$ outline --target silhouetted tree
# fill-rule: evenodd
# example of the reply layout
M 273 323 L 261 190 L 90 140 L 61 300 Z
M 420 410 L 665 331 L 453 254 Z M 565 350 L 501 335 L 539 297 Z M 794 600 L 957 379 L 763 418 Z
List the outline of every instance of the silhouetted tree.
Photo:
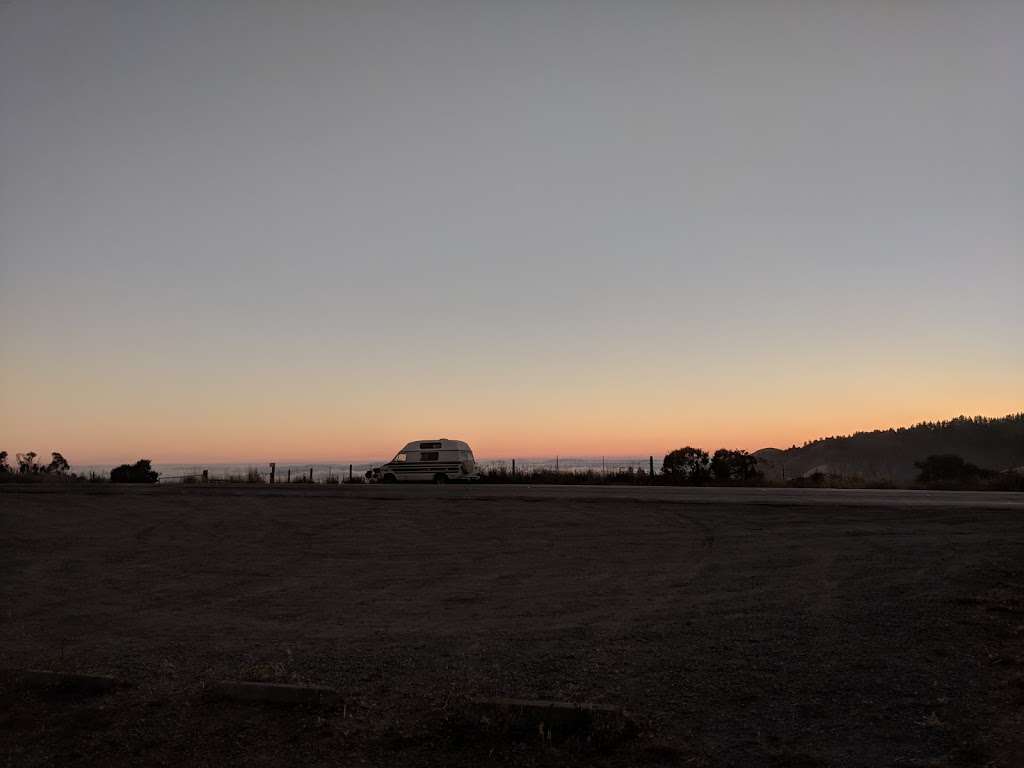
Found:
M 8 453 L 5 451 L 0 451 L 0 473 L 11 473 L 11 468 L 7 461 L 8 457 Z
M 953 454 L 930 455 L 923 461 L 914 463 L 919 471 L 918 482 L 968 482 L 989 476 L 991 472 L 968 462 L 961 456 Z
M 51 452 L 51 462 L 46 466 L 44 471 L 56 474 L 64 474 L 70 470 L 70 463 L 58 452 Z
M 36 461 L 37 454 L 34 452 L 22 453 L 17 454 L 18 468 L 19 473 L 23 474 L 38 473 L 38 465 Z
M 723 482 L 736 481 L 745 482 L 755 480 L 760 474 L 757 469 L 757 458 L 743 450 L 718 449 L 710 461 L 710 468 L 715 480 Z
M 662 472 L 668 477 L 674 480 L 694 483 L 705 482 L 709 476 L 709 453 L 700 449 L 688 446 L 670 452 L 663 458 Z
M 141 459 L 133 465 L 123 464 L 111 470 L 111 482 L 126 483 L 154 483 L 158 480 L 159 473 L 151 470 L 151 461 L 147 459 Z

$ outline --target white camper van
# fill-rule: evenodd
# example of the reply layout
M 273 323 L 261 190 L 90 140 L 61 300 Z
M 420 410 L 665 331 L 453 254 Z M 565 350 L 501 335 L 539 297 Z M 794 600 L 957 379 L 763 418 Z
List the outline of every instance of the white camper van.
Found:
M 480 480 L 473 454 L 468 444 L 462 441 L 441 438 L 437 439 L 410 442 L 388 463 L 369 471 L 367 475 L 370 479 L 388 483 L 393 482 L 440 482 Z

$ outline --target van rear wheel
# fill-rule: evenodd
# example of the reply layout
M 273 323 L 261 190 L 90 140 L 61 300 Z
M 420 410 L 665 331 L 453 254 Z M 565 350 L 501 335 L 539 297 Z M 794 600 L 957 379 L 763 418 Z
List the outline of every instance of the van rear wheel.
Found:
M 398 478 L 393 474 L 385 474 L 382 479 L 382 483 L 396 483 Z
M 437 473 L 434 477 L 434 482 L 438 484 L 447 483 L 448 481 L 448 476 L 443 473 Z

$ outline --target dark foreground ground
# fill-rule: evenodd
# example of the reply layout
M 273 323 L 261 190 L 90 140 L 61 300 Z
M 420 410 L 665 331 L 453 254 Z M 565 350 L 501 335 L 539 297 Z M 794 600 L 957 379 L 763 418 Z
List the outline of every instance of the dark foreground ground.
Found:
M 476 487 L 273 489 L 179 487 L 127 489 L 97 486 L 76 490 L 0 487 L 0 667 L 56 669 L 116 675 L 136 686 L 92 697 L 31 690 L 6 673 L 0 676 L 0 765 L 355 765 L 1006 766 L 1024 766 L 1024 497 L 994 494 L 638 488 Z M 622 743 L 541 743 L 535 739 L 484 732 L 467 716 L 466 700 L 483 694 L 624 705 L 639 723 L 640 735 Z M 315 682 L 339 688 L 345 701 L 331 709 L 289 709 L 212 701 L 204 685 L 224 679 Z

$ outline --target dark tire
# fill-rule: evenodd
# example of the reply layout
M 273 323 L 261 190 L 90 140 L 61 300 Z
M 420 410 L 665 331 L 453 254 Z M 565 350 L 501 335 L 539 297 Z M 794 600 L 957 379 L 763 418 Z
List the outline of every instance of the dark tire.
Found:
M 392 483 L 396 483 L 397 479 L 395 475 L 391 474 L 385 474 L 382 478 L 381 482 L 390 484 Z
M 437 473 L 434 477 L 434 482 L 437 484 L 443 484 L 448 482 L 448 475 L 441 473 Z

